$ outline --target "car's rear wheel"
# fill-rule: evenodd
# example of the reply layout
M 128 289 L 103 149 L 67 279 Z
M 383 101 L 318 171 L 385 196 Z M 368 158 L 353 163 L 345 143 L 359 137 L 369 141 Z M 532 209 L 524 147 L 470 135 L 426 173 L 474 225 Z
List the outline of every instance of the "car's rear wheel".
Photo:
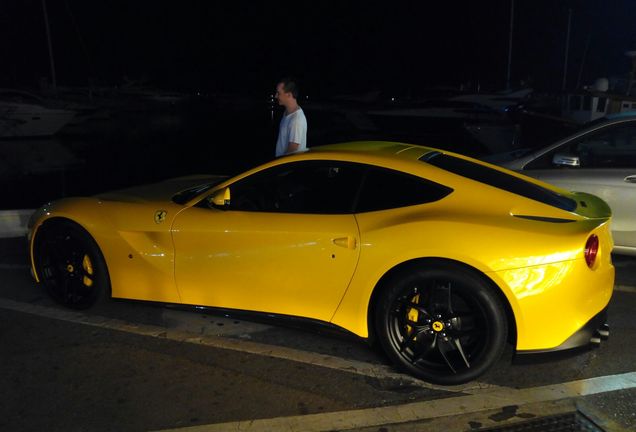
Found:
M 507 321 L 505 311 L 496 293 L 487 281 L 474 272 L 457 265 L 445 263 L 438 263 L 430 268 L 419 268 L 399 274 L 390 279 L 379 296 L 375 309 L 375 322 L 378 337 L 383 349 L 394 363 L 415 376 L 432 383 L 447 385 L 461 384 L 473 380 L 488 370 L 502 354 L 507 339 Z
M 58 302 L 74 309 L 85 309 L 106 298 L 110 293 L 110 283 L 106 265 L 100 249 L 88 232 L 78 225 L 69 221 L 52 221 L 42 227 L 37 234 L 34 246 L 34 261 L 39 278 L 52 298 Z

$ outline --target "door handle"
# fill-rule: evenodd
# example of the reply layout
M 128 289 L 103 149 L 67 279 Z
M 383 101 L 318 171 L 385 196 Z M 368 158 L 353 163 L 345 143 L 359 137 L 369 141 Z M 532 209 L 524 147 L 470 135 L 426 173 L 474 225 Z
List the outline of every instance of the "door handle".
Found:
M 337 246 L 338 246 L 350 249 L 355 249 L 357 245 L 357 242 L 355 237 L 351 236 L 347 236 L 345 237 L 341 237 L 333 239 L 332 242 Z
M 630 183 L 636 183 L 636 175 L 630 175 L 624 178 L 624 180 L 625 182 Z

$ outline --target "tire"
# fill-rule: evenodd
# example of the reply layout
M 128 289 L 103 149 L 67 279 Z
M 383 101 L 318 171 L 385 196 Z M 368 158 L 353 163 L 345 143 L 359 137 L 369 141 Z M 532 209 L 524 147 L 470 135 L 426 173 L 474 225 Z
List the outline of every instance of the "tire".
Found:
M 110 282 L 106 264 L 100 249 L 92 237 L 81 226 L 69 221 L 53 221 L 44 225 L 36 235 L 34 247 L 34 262 L 39 279 L 44 285 L 50 296 L 57 302 L 74 309 L 85 309 L 94 305 L 110 296 Z
M 457 265 L 446 263 L 437 263 L 429 268 L 420 268 L 398 274 L 390 280 L 378 297 L 375 307 L 375 323 L 377 335 L 382 348 L 395 365 L 419 378 L 432 383 L 444 385 L 457 385 L 473 380 L 487 371 L 500 357 L 505 347 L 508 329 L 506 314 L 499 297 L 487 281 L 476 273 Z

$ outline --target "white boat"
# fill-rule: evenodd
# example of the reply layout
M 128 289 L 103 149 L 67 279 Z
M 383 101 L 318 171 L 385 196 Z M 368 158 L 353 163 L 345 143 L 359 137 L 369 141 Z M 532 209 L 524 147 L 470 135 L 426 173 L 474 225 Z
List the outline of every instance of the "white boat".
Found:
M 624 54 L 629 58 L 632 64 L 632 69 L 627 78 L 615 78 L 611 79 L 603 78 L 597 79 L 593 85 L 585 87 L 582 91 L 564 95 L 562 99 L 562 116 L 581 124 L 599 119 L 610 115 L 631 112 L 636 112 L 636 51 L 628 51 Z
M 501 111 L 505 112 L 514 107 L 532 95 L 533 89 L 531 88 L 523 88 L 516 90 L 508 90 L 491 93 L 484 93 L 464 94 L 449 98 L 449 100 L 463 102 L 472 103 L 480 106 L 484 106 L 497 111 Z
M 47 107 L 45 101 L 37 96 L 30 93 L 18 90 L 0 89 L 0 138 L 29 137 L 37 137 L 50 136 L 56 133 L 72 120 L 76 113 L 72 110 Z
M 564 95 L 562 102 L 562 116 L 581 124 L 599 119 L 611 114 L 615 114 L 636 111 L 636 97 L 628 94 L 623 94 L 610 90 L 607 79 L 603 78 L 597 80 L 595 84 L 583 91 Z
M 411 107 L 398 107 L 381 110 L 371 110 L 366 113 L 373 122 L 379 125 L 378 128 L 393 132 L 406 130 L 412 133 L 441 133 L 456 132 L 463 128 L 481 144 L 488 153 L 497 153 L 515 147 L 518 140 L 518 129 L 507 114 L 509 107 L 516 105 L 521 100 L 514 97 L 499 99 L 496 95 L 477 94 L 452 97 L 447 99 L 427 101 Z M 519 97 L 526 97 L 526 93 Z

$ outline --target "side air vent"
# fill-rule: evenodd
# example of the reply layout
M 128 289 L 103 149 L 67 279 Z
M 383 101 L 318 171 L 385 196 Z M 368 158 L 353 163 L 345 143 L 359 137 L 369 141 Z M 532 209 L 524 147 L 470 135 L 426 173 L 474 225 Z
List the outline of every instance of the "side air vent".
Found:
M 514 217 L 531 220 L 536 221 L 554 223 L 568 223 L 575 222 L 575 220 L 571 219 L 556 218 L 548 217 L 537 216 L 527 215 L 513 215 Z

